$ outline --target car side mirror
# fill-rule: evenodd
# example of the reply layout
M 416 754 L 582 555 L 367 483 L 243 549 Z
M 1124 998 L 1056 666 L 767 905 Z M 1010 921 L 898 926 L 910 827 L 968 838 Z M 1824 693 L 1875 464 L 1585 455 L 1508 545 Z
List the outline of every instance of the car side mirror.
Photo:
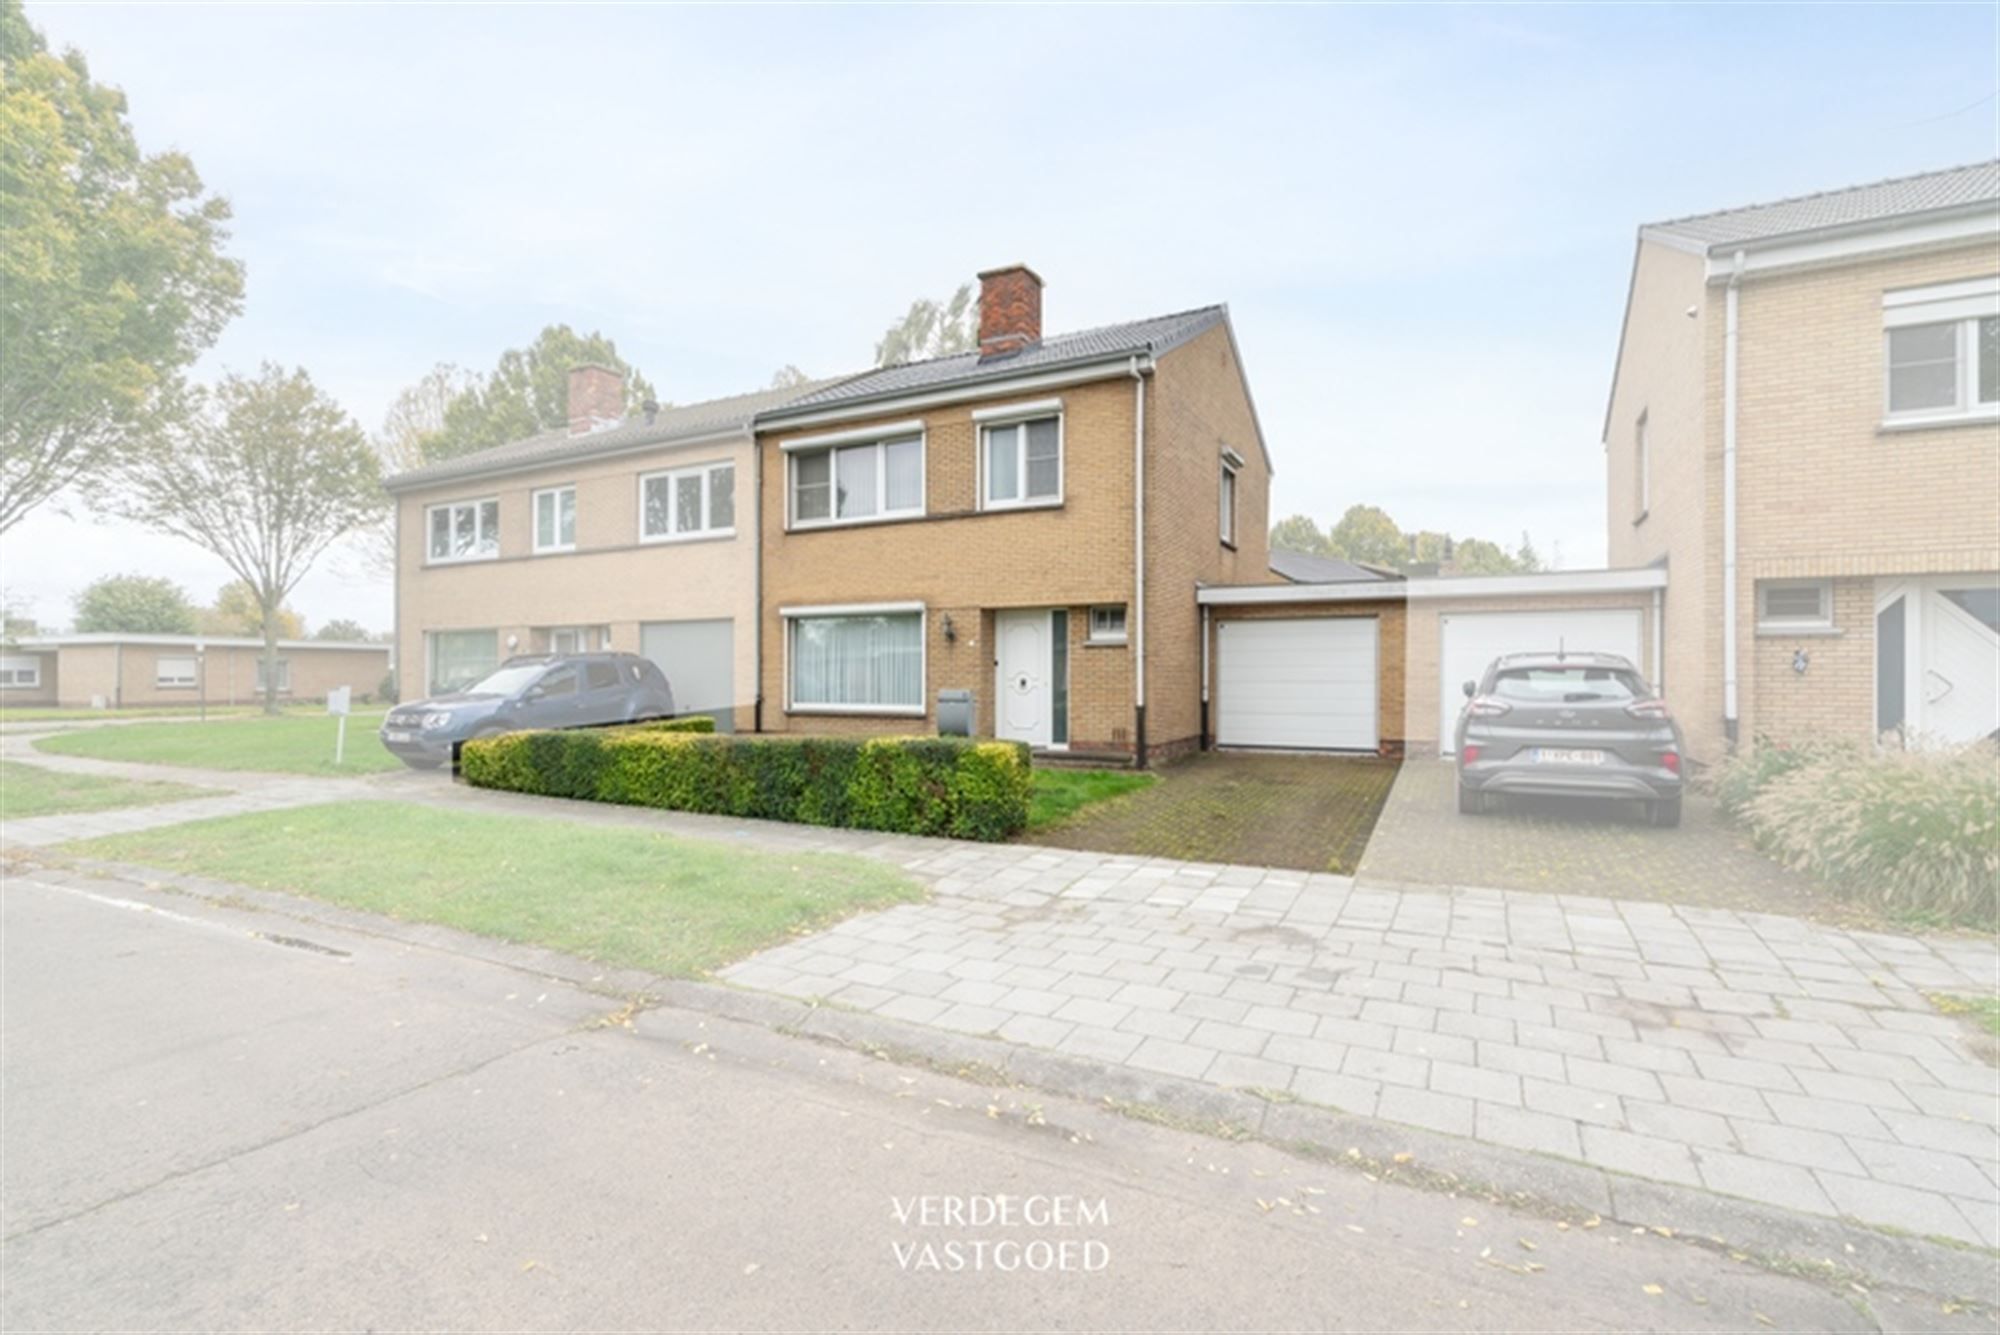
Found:
M 542 687 L 537 685 L 529 688 L 523 694 L 523 701 L 536 701 L 545 697 L 547 691 Z
M 1463 694 L 1468 698 L 1475 697 L 1477 690 L 1476 683 L 1470 679 L 1462 683 Z

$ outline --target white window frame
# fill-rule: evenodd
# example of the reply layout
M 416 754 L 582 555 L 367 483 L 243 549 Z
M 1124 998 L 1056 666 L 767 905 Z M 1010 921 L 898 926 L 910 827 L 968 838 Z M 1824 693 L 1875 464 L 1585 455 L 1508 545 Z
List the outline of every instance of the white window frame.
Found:
M 444 502 L 425 506 L 424 537 L 427 565 L 457 564 L 498 559 L 500 551 L 498 496 L 487 496 L 476 499 Z M 473 511 L 475 522 L 475 551 L 466 555 L 436 555 L 432 548 L 433 514 L 441 510 L 451 512 L 450 531 L 455 534 L 457 526 L 456 511 L 469 508 Z M 488 534 L 483 519 L 484 507 L 489 504 L 495 506 L 493 533 Z M 480 550 L 491 536 L 491 550 Z
M 1123 645 L 1129 643 L 1129 610 L 1126 604 L 1092 605 L 1088 610 L 1086 644 L 1097 645 Z M 1117 630 L 1100 630 L 1099 613 L 1113 613 L 1118 615 Z
M 1046 400 L 975 411 L 973 417 L 978 433 L 977 465 L 979 502 L 981 510 L 1001 510 L 1059 508 L 1065 503 L 1067 454 L 1066 417 L 1060 400 Z M 1053 496 L 1028 496 L 1027 424 L 1050 419 L 1056 423 L 1057 465 L 1056 491 Z M 988 461 L 992 432 L 1019 427 L 1015 437 L 1016 475 L 1022 493 L 1016 499 L 995 498 L 989 493 L 990 476 Z
M 154 689 L 196 689 L 199 684 L 200 664 L 198 655 L 188 655 L 156 656 Z M 169 675 L 165 668 L 170 664 L 187 664 L 185 675 L 179 672 Z
M 41 684 L 41 658 L 34 655 L 0 655 L 0 689 L 38 689 Z
M 784 690 L 786 713 L 924 718 L 928 711 L 928 609 L 922 601 L 893 603 L 787 607 L 778 609 L 784 625 Z M 796 699 L 793 648 L 797 621 L 849 617 L 904 615 L 917 615 L 919 628 L 919 698 L 915 706 L 830 704 L 802 703 Z
M 1218 487 L 1218 524 L 1219 542 L 1235 550 L 1237 543 L 1237 496 L 1240 485 L 1240 468 L 1225 460 L 1221 463 Z
M 789 440 L 780 445 L 786 457 L 785 483 L 786 529 L 802 530 L 921 519 L 927 515 L 928 479 L 928 429 L 920 419 L 857 430 L 823 434 Z M 839 517 L 837 463 L 830 457 L 838 450 L 871 446 L 875 447 L 876 510 L 871 515 Z M 907 442 L 914 438 L 918 453 L 917 505 L 892 510 L 888 508 L 887 446 Z M 829 513 L 825 518 L 801 519 L 797 508 L 797 463 L 802 457 L 828 454 Z
M 2000 276 L 1885 292 L 1883 299 L 1882 373 L 1883 428 L 1910 429 L 1936 425 L 2000 420 L 2000 400 L 1979 400 L 1979 326 L 1983 319 L 2000 318 Z M 1949 406 L 1891 411 L 1892 373 L 1890 348 L 1893 331 L 1932 325 L 1952 325 L 1955 329 L 1956 378 L 1954 402 Z
M 1644 521 L 1650 514 L 1650 438 L 1648 409 L 1640 412 L 1636 421 L 1634 440 L 1635 496 L 1635 515 L 1633 521 L 1635 525 Z
M 442 635 L 493 635 L 495 651 L 493 661 L 495 669 L 507 659 L 507 646 L 502 642 L 497 628 L 474 628 L 429 629 L 423 632 L 424 662 L 423 682 L 425 695 L 439 694 L 435 683 L 436 637 Z
M 713 474 L 725 470 L 732 472 L 732 497 L 738 511 L 744 502 L 735 460 L 721 459 L 643 474 L 638 479 L 638 520 L 639 540 L 643 543 L 682 542 L 734 538 L 736 530 L 733 520 L 727 528 L 712 527 Z M 690 477 L 700 477 L 701 516 L 699 528 L 681 529 L 677 502 L 680 480 Z M 647 527 L 646 491 L 650 482 L 665 480 L 668 489 L 666 515 L 669 527 L 665 533 L 650 532 Z
M 1784 579 L 1758 582 L 1756 595 L 1757 627 L 1759 631 L 1774 632 L 1827 631 L 1834 629 L 1832 581 L 1828 579 Z M 1819 612 L 1809 616 L 1791 614 L 1774 616 L 1769 609 L 1769 594 L 1774 588 L 1793 589 L 1812 588 L 1818 592 Z
M 567 496 L 570 509 L 572 536 L 576 526 L 576 488 L 573 483 L 538 489 L 532 492 L 530 510 L 532 551 L 537 555 L 573 552 L 577 549 L 574 538 L 568 543 L 560 542 L 563 497 Z M 541 542 L 540 515 L 542 500 L 545 496 L 554 498 L 553 529 L 557 540 L 546 545 Z
M 290 659 L 280 658 L 277 662 L 278 685 L 275 694 L 283 695 L 291 693 Z M 254 659 L 253 679 L 254 683 L 253 690 L 260 695 L 265 694 L 262 678 L 265 660 L 260 652 Z

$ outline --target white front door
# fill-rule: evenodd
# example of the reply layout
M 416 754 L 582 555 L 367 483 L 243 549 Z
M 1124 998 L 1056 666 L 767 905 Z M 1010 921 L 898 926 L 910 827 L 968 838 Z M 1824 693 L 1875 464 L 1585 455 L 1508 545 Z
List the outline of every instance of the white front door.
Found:
M 1877 587 L 1877 733 L 1900 729 L 1912 745 L 1953 745 L 1991 736 L 2000 730 L 2000 577 L 1988 575 L 1883 581 Z
M 996 612 L 996 734 L 1003 739 L 1023 741 L 1040 748 L 1052 744 L 1054 691 L 1051 613 L 1046 609 Z

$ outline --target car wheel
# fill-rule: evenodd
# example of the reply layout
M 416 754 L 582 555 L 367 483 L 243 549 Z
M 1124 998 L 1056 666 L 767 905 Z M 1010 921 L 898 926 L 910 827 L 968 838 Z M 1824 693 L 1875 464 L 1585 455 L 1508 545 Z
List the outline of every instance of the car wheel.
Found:
M 1469 815 L 1482 814 L 1486 809 L 1484 796 L 1475 790 L 1469 789 L 1461 782 L 1457 787 L 1457 806 L 1460 814 Z
M 1681 824 L 1682 808 L 1682 798 L 1675 798 L 1656 801 L 1649 804 L 1649 815 L 1651 824 L 1658 828 L 1675 828 Z

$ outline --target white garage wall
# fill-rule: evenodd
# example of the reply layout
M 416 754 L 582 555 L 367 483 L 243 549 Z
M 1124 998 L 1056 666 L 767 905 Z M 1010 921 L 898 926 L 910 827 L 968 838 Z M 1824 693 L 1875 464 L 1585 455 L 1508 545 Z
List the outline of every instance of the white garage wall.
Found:
M 1446 613 L 1439 615 L 1441 655 L 1438 706 L 1440 751 L 1448 753 L 1453 750 L 1456 722 L 1464 701 L 1463 682 L 1480 678 L 1491 661 L 1502 654 L 1566 651 L 1611 653 L 1627 657 L 1644 675 L 1647 663 L 1642 651 L 1643 613 L 1635 609 L 1606 609 L 1602 610 L 1528 611 L 1483 613 Z

